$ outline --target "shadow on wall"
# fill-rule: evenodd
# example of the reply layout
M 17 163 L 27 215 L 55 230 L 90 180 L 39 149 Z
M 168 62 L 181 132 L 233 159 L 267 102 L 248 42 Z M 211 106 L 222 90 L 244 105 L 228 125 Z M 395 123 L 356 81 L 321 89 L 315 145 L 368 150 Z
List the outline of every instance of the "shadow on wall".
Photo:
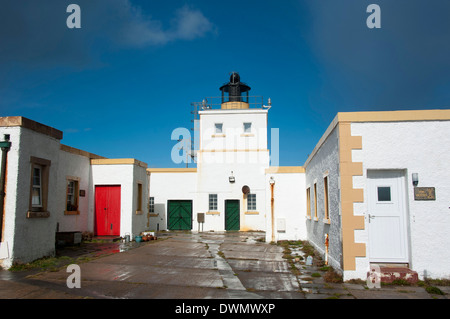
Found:
M 153 230 L 158 231 L 162 229 L 166 229 L 166 225 L 167 223 L 165 219 L 166 217 L 166 204 L 161 204 L 155 203 L 155 205 L 154 212 L 158 214 L 158 216 L 154 217 L 150 217 L 155 220 L 150 224 L 156 229 Z

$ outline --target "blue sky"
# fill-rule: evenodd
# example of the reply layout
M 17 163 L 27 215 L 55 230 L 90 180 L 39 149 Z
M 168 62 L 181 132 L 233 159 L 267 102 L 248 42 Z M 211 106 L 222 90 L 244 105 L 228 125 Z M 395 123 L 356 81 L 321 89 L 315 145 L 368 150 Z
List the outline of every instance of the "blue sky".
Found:
M 280 129 L 280 166 L 302 165 L 337 112 L 430 109 L 450 108 L 450 2 L 445 0 L 370 0 L 355 0 L 209 1 L 65 0 L 18 1 L 2 0 L 0 13 L 0 116 L 23 116 L 64 131 L 62 143 L 110 158 L 137 158 L 152 167 L 178 167 L 171 160 L 171 151 L 176 142 L 171 140 L 171 133 L 176 127 L 191 127 L 191 102 L 199 102 L 205 97 L 220 95 L 219 87 L 228 80 L 230 71 L 239 71 L 242 80 L 252 87 L 251 94 L 271 98 L 273 106 L 269 112 L 269 127 Z M 366 7 L 373 2 L 381 7 L 381 29 L 368 29 Z M 81 7 L 81 29 L 68 29 L 66 8 L 73 2 Z

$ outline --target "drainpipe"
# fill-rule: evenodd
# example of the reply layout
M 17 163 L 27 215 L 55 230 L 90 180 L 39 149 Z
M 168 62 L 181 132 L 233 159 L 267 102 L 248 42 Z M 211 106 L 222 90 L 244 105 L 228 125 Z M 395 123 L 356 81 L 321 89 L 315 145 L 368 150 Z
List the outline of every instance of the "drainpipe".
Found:
M 325 265 L 328 265 L 328 257 L 329 241 L 329 235 L 327 234 L 325 234 Z
M 4 137 L 4 141 L 0 142 L 0 145 L 2 153 L 1 169 L 0 188 L 0 240 L 1 242 L 3 233 L 2 234 L 3 227 L 4 205 L 5 191 L 6 171 L 7 153 L 10 149 L 11 145 L 10 139 L 10 135 L 5 133 Z
M 271 190 L 271 221 L 272 237 L 271 241 L 274 242 L 275 242 L 275 236 L 274 217 L 274 189 L 275 181 L 273 177 L 274 176 L 272 176 L 269 181 Z

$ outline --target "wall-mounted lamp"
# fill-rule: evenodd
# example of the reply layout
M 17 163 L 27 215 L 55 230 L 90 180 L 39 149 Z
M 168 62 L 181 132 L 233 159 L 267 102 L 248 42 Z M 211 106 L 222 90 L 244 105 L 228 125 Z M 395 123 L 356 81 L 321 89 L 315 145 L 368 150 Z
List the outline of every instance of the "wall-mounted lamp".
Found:
M 229 177 L 229 181 L 230 183 L 234 183 L 235 181 L 235 177 L 233 175 L 233 171 L 231 171 L 231 175 Z
M 270 185 L 274 185 L 275 183 L 274 177 L 272 176 L 271 175 L 269 182 Z
M 415 187 L 417 186 L 419 182 L 418 173 L 412 173 L 412 178 L 413 186 Z

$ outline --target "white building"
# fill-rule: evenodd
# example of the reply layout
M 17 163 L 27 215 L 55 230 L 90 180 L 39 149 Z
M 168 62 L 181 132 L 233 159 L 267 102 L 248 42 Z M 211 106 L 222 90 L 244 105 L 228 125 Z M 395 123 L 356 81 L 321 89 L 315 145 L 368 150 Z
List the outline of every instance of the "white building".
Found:
M 346 280 L 354 278 L 367 279 L 367 273 L 374 265 L 403 267 L 407 276 L 450 278 L 450 239 L 445 235 L 450 226 L 450 174 L 447 169 L 450 158 L 450 110 L 399 111 L 338 113 L 302 167 L 271 167 L 267 125 L 270 106 L 256 105 L 248 100 L 249 87 L 233 72 L 229 83 L 221 87 L 223 94 L 220 107 L 216 108 L 207 100 L 198 114 L 198 147 L 196 151 L 197 168 L 147 168 L 147 164 L 134 159 L 108 159 L 60 144 L 63 132 L 22 117 L 0 117 L 0 145 L 2 149 L 1 198 L 5 193 L 1 221 L 0 261 L 4 267 L 54 254 L 56 233 L 89 231 L 97 235 L 132 236 L 146 230 L 239 231 L 264 231 L 267 242 L 283 240 L 308 240 Z
M 450 174 L 446 168 L 450 160 L 450 110 L 427 110 L 422 111 L 405 111 L 338 113 L 304 165 L 306 174 L 307 210 L 306 222 L 308 239 L 319 250 L 326 253 L 325 236 L 329 238 L 328 260 L 331 265 L 343 272 L 344 280 L 355 278 L 365 279 L 371 265 L 406 267 L 417 273 L 409 276 L 437 278 L 450 278 L 450 239 L 445 235 L 450 226 Z
M 271 167 L 268 145 L 268 114 L 270 106 L 264 106 L 262 102 L 254 105 L 249 99 L 248 94 L 250 87 L 241 82 L 238 73 L 233 73 L 228 84 L 221 87 L 222 97 L 220 108 L 215 108 L 205 100 L 202 110 L 198 111 L 199 121 L 199 143 L 196 151 L 197 169 L 157 169 L 149 168 L 150 176 L 151 217 L 150 224 L 152 229 L 161 230 L 192 230 L 215 231 L 249 230 L 266 232 L 268 241 L 291 237 L 298 239 L 306 239 L 304 195 L 304 169 L 300 167 Z
M 2 152 L 1 157 L 5 164 L 2 174 L 5 178 L 4 203 L 1 215 L 2 225 L 1 229 L 0 260 L 2 266 L 8 268 L 15 263 L 26 263 L 42 257 L 55 255 L 56 233 L 92 231 L 95 235 L 123 236 L 125 233 L 138 234 L 148 227 L 148 214 L 146 209 L 148 200 L 148 176 L 146 171 L 147 165 L 134 159 L 108 159 L 61 144 L 62 132 L 50 127 L 22 117 L 1 117 L 0 122 L 0 137 L 11 142 L 8 152 Z M 100 187 L 104 191 L 115 189 L 115 193 L 109 198 L 100 198 L 97 191 Z

